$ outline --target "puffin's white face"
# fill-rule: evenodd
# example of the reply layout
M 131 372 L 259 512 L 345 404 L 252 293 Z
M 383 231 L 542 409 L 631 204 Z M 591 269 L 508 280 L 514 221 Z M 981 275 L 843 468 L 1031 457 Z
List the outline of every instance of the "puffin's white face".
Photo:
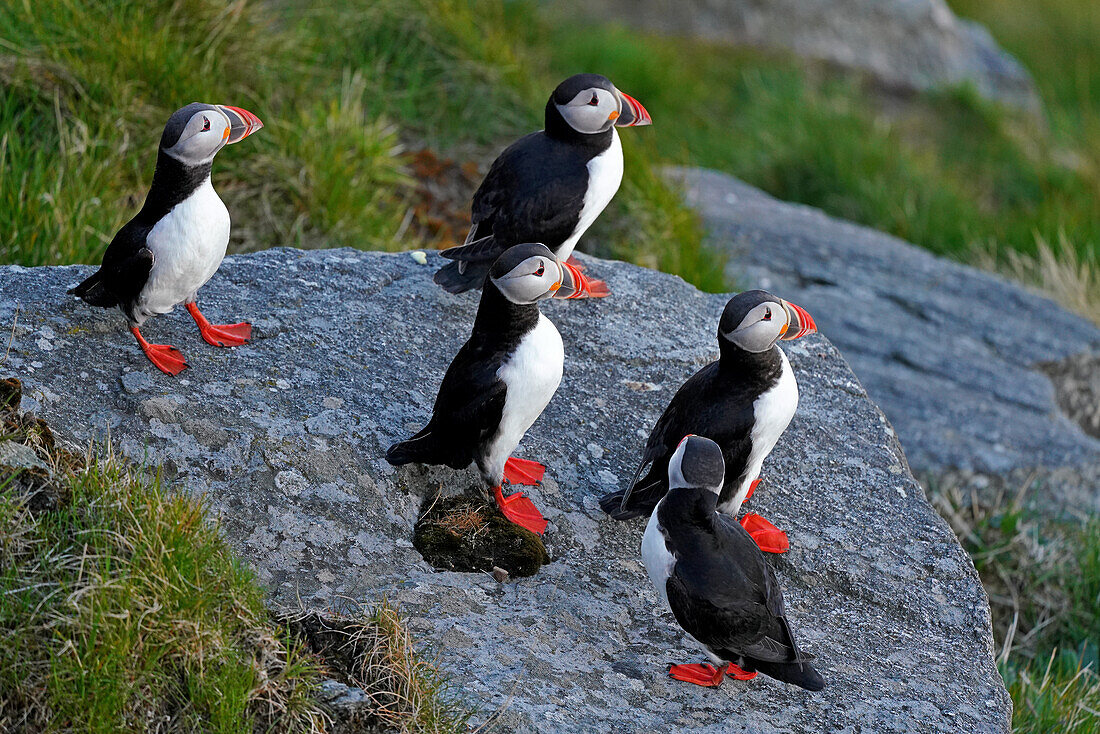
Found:
M 593 134 L 603 132 L 611 128 L 621 113 L 621 102 L 619 96 L 609 90 L 597 87 L 581 90 L 572 100 L 563 105 L 556 104 L 557 108 L 567 123 L 575 130 L 584 134 Z
M 790 315 L 780 302 L 766 301 L 752 308 L 732 331 L 724 332 L 725 338 L 748 352 L 758 353 L 767 351 L 784 335 L 790 325 Z
M 215 154 L 229 141 L 231 129 L 230 117 L 219 109 L 202 109 L 192 115 L 184 127 L 177 142 L 165 150 L 167 154 L 189 166 L 204 164 L 212 160 Z
M 492 281 L 504 296 L 510 301 L 517 304 L 530 304 L 553 296 L 561 286 L 564 275 L 561 266 L 552 256 L 534 255 L 523 260 L 501 277 L 491 277 Z

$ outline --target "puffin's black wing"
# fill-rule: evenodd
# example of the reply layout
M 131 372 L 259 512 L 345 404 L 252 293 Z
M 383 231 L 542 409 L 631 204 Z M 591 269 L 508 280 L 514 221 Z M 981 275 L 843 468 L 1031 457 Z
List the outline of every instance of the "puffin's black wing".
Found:
M 154 261 L 153 252 L 146 246 L 146 238 L 151 229 L 132 220 L 119 230 L 106 250 L 99 270 L 68 293 L 78 296 L 91 305 L 105 307 L 121 306 L 128 311 L 136 300 L 146 283 Z
M 500 363 L 486 347 L 472 339 L 463 345 L 449 367 L 441 384 L 433 409 L 433 415 L 426 427 L 409 439 L 391 446 L 386 455 L 387 462 L 396 465 L 411 463 L 444 464 L 460 470 L 472 462 L 486 434 L 495 431 L 501 419 L 506 397 L 506 385 L 497 375 Z
M 471 229 L 465 244 L 442 251 L 442 256 L 458 262 L 449 264 L 436 273 L 434 281 L 453 293 L 480 286 L 489 267 L 496 258 L 511 246 L 526 242 L 540 242 L 554 251 L 573 233 L 579 218 L 588 184 L 586 163 L 572 151 L 559 149 L 541 131 L 525 136 L 501 153 L 475 193 L 471 208 Z
M 744 465 L 751 450 L 751 435 L 753 416 L 751 403 L 739 406 L 736 401 L 724 400 L 728 391 L 719 374 L 719 362 L 714 362 L 700 369 L 681 386 L 651 431 L 638 468 L 631 483 L 633 488 L 627 506 L 622 508 L 623 489 L 600 498 L 601 508 L 615 519 L 625 520 L 649 515 L 668 489 L 668 463 L 683 437 L 691 432 L 715 441 L 722 449 L 727 468 L 726 485 L 737 482 L 738 478 L 730 468 Z

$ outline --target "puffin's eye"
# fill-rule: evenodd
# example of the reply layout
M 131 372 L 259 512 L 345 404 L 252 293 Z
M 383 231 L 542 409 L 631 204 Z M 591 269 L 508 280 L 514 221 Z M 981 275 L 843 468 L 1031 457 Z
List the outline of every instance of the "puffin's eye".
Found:
M 537 276 L 542 276 L 545 271 L 545 265 L 541 261 L 538 267 L 534 274 Z
M 210 130 L 210 123 L 209 119 L 205 116 L 203 118 L 204 124 L 201 132 L 205 132 Z
M 587 104 L 590 106 L 598 106 L 599 102 L 598 94 L 594 93 L 591 99 Z
M 770 321 L 772 317 L 772 313 L 770 307 L 766 307 L 765 316 L 764 314 L 763 320 L 766 321 Z

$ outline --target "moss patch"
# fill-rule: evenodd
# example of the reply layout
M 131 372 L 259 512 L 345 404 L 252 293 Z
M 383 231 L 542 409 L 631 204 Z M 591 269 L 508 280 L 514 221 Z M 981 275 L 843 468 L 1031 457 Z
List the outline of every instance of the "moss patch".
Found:
M 542 541 L 537 535 L 507 520 L 498 509 L 477 498 L 463 496 L 429 499 L 414 530 L 414 546 L 429 563 L 439 570 L 492 572 L 496 568 L 503 569 L 513 576 L 531 576 L 543 565 L 551 561 Z

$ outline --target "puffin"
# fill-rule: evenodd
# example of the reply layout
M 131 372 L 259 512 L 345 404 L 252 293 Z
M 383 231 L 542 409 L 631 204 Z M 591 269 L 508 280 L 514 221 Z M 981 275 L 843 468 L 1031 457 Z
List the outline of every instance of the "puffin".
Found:
M 717 505 L 719 511 L 734 516 L 757 488 L 761 466 L 794 416 L 798 402 L 798 387 L 788 359 L 776 342 L 800 338 L 818 331 L 813 318 L 805 309 L 762 290 L 749 290 L 733 296 L 726 304 L 718 326 L 719 359 L 700 369 L 679 388 L 650 433 L 638 468 L 626 489 L 607 494 L 599 500 L 603 510 L 618 521 L 649 515 L 668 490 L 668 465 L 682 437 L 690 432 L 717 442 L 725 458 L 725 480 Z M 757 513 L 747 513 L 741 521 L 762 550 L 779 554 L 789 549 L 788 536 Z
M 540 312 L 539 302 L 548 298 L 582 298 L 582 289 L 571 271 L 543 244 L 526 242 L 509 248 L 494 261 L 487 275 L 471 335 L 451 362 L 442 380 L 428 425 L 407 440 L 391 445 L 385 458 L 394 467 L 410 463 L 446 465 L 459 470 L 475 463 L 502 513 L 513 522 L 541 536 L 548 523 L 530 499 L 520 491 L 505 498 L 501 483 L 535 486 L 542 478 L 546 467 L 538 462 L 510 457 L 528 429 L 542 413 L 559 386 L 563 372 L 564 352 L 561 336 L 551 321 Z
M 196 293 L 217 271 L 226 252 L 230 229 L 229 211 L 210 184 L 213 157 L 226 145 L 239 142 L 264 126 L 257 115 L 236 106 L 192 103 L 172 113 L 161 136 L 153 179 L 142 209 L 118 231 L 105 251 L 100 270 L 67 292 L 96 307 L 119 307 L 128 320 L 130 329 L 147 358 L 160 370 L 174 377 L 189 366 L 181 353 L 173 345 L 148 343 L 139 329 L 152 315 L 167 313 L 182 302 L 195 321 L 204 340 L 213 346 L 226 347 L 245 344 L 252 335 L 249 323 L 211 324 L 197 307 Z
M 449 292 L 458 293 L 481 287 L 491 263 L 510 246 L 533 241 L 544 243 L 562 263 L 568 261 L 576 244 L 615 195 L 623 177 L 623 154 L 617 128 L 651 125 L 653 119 L 636 99 L 618 90 L 610 80 L 599 74 L 576 74 L 560 83 L 546 103 L 544 129 L 524 136 L 500 153 L 472 198 L 471 225 L 463 245 L 443 250 L 442 256 L 453 261 L 436 272 L 433 280 Z M 602 297 L 610 294 L 603 282 L 584 278 L 575 260 L 566 266 L 573 269 L 580 297 Z
M 823 689 L 826 683 L 809 662 L 815 657 L 800 651 L 786 615 L 782 591 L 762 552 L 741 525 L 717 509 L 726 471 L 724 452 L 714 441 L 689 434 L 679 442 L 666 467 L 668 490 L 651 515 L 643 537 L 641 552 L 645 568 L 662 602 L 671 610 L 677 622 L 704 650 L 711 663 L 671 665 L 668 673 L 671 678 L 709 687 L 719 686 L 725 675 L 738 680 L 752 680 L 759 673 L 813 692 Z

